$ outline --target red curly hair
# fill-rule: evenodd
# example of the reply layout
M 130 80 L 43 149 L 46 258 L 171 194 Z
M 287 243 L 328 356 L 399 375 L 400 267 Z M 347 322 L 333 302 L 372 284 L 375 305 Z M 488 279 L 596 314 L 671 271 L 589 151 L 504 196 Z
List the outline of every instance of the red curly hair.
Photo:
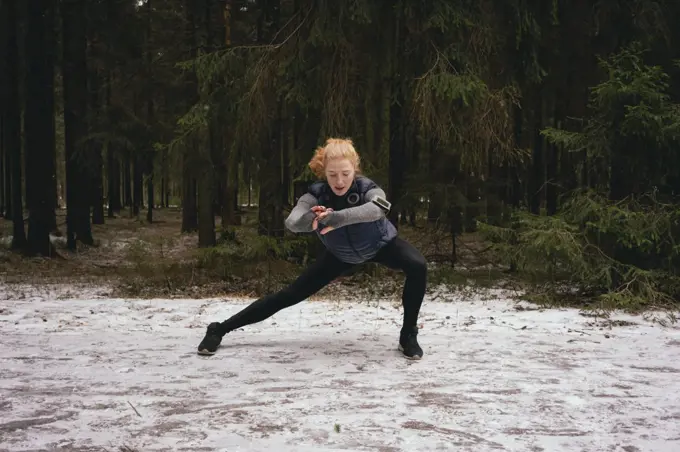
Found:
M 318 147 L 308 165 L 312 171 L 318 178 L 325 178 L 325 166 L 328 161 L 334 159 L 340 159 L 344 158 L 349 160 L 352 164 L 356 173 L 360 173 L 360 159 L 359 155 L 355 149 L 352 140 L 348 139 L 334 138 L 329 138 L 323 147 Z

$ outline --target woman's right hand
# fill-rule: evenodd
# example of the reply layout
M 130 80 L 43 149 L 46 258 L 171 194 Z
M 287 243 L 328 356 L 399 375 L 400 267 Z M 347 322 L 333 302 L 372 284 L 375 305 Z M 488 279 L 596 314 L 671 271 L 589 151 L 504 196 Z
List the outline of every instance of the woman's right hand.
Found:
M 327 207 L 318 205 L 320 206 L 313 206 L 311 209 L 317 216 L 322 213 L 328 211 L 332 211 L 332 209 L 328 208 Z

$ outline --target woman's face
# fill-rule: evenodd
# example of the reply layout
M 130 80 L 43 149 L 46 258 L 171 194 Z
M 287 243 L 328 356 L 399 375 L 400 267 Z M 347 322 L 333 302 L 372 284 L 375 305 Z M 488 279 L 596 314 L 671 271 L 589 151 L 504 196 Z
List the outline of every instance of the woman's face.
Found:
M 344 159 L 333 159 L 328 161 L 325 166 L 325 173 L 328 183 L 335 194 L 339 196 L 343 196 L 351 186 L 353 182 L 355 174 L 355 169 L 350 160 L 342 158 Z

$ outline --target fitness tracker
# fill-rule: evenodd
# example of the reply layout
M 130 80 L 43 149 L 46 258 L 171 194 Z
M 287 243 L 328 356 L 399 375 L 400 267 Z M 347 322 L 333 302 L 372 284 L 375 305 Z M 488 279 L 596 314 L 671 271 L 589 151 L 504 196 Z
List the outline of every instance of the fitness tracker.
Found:
M 391 207 L 391 203 L 385 199 L 379 196 L 377 196 L 373 198 L 372 197 L 371 202 L 375 204 L 382 210 L 386 213 L 390 212 Z

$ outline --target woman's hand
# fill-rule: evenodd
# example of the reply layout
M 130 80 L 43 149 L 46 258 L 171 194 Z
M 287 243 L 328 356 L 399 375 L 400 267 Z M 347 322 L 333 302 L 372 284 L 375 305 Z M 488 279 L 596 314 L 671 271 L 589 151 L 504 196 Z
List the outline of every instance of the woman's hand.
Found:
M 318 230 L 318 222 L 327 216 L 334 212 L 332 208 L 327 208 L 323 206 L 314 206 L 311 210 L 317 215 L 313 221 L 312 226 L 313 230 Z M 320 231 L 320 234 L 324 235 L 335 228 L 328 226 Z
M 330 208 L 326 208 L 325 206 L 317 205 L 318 206 L 314 206 L 311 208 L 312 212 L 313 212 L 318 215 L 319 214 L 326 211 L 334 211 Z

